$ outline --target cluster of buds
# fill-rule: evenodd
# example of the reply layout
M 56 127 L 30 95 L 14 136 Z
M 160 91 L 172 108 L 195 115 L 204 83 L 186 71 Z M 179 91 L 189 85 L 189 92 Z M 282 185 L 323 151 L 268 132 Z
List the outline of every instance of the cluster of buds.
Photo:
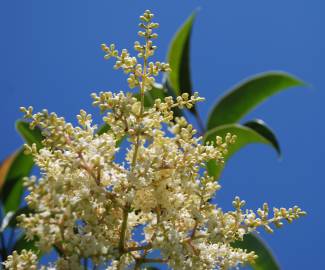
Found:
M 40 180 L 33 176 L 24 180 L 29 193 L 25 200 L 33 212 L 19 216 L 17 220 L 25 231 L 28 240 L 34 240 L 42 253 L 48 252 L 54 246 L 60 256 L 53 264 L 42 266 L 42 270 L 86 269 L 89 260 L 95 268 L 110 270 L 141 269 L 148 263 L 163 263 L 176 270 L 189 269 L 206 270 L 235 268 L 246 263 L 252 263 L 257 257 L 255 253 L 231 246 L 234 241 L 242 240 L 244 235 L 256 230 L 261 227 L 272 233 L 271 224 L 281 228 L 284 220 L 291 222 L 306 213 L 297 207 L 273 209 L 273 216 L 269 217 L 269 205 L 265 204 L 255 212 L 251 210 L 242 210 L 246 203 L 237 196 L 233 202 L 234 211 L 225 211 L 211 202 L 220 186 L 216 179 L 208 174 L 207 165 L 211 160 L 222 166 L 230 145 L 236 143 L 236 135 L 226 134 L 224 138 L 217 136 L 214 141 L 203 144 L 194 127 L 183 117 L 174 117 L 173 109 L 192 108 L 195 103 L 204 100 L 196 93 L 192 96 L 186 93 L 174 98 L 156 99 L 151 107 L 144 107 L 145 91 L 151 88 L 156 76 L 171 69 L 168 64 L 148 61 L 156 49 L 151 42 L 158 35 L 152 31 L 159 26 L 152 21 L 153 15 L 149 10 L 141 16 L 139 36 L 145 38 L 145 43 L 136 42 L 134 47 L 138 58 L 130 56 L 127 50 L 117 51 L 114 45 L 102 45 L 106 59 L 117 58 L 114 68 L 121 69 L 128 75 L 129 88 L 139 87 L 138 98 L 130 93 L 101 92 L 92 94 L 93 104 L 100 109 L 107 127 L 106 132 L 98 132 L 97 126 L 92 123 L 92 116 L 82 109 L 77 117 L 78 126 L 74 126 L 55 114 L 45 111 L 34 114 L 32 107 L 20 108 L 32 128 L 39 127 L 44 137 L 42 149 L 38 149 L 36 145 L 26 146 L 26 152 L 32 155 L 41 172 Z M 15 251 L 3 265 L 10 270 L 37 269 L 38 261 L 35 253 L 24 250 L 19 254 Z M 123 138 L 127 138 L 125 152 L 119 152 L 119 144 Z M 141 228 L 144 240 L 135 237 Z M 124 158 L 122 163 L 117 161 L 117 155 Z M 157 249 L 161 255 L 153 257 Z
M 155 82 L 154 76 L 158 76 L 160 72 L 166 72 L 170 71 L 169 64 L 165 63 L 157 62 L 151 62 L 147 63 L 149 57 L 153 56 L 155 51 L 157 47 L 153 45 L 152 39 L 158 38 L 158 34 L 153 32 L 153 30 L 159 27 L 159 24 L 152 21 L 152 18 L 155 16 L 147 9 L 144 14 L 140 17 L 141 22 L 139 26 L 142 30 L 138 32 L 139 37 L 143 37 L 146 43 L 142 44 L 137 40 L 134 44 L 134 48 L 137 53 L 138 58 L 143 58 L 144 63 L 139 65 L 136 57 L 130 56 L 129 52 L 125 49 L 123 49 L 120 55 L 114 44 L 107 46 L 106 44 L 102 44 L 102 50 L 106 53 L 104 57 L 106 60 L 112 57 L 116 58 L 116 62 L 114 66 L 115 70 L 116 69 L 122 68 L 125 73 L 129 74 L 127 81 L 130 88 L 141 87 L 145 90 L 150 90 Z

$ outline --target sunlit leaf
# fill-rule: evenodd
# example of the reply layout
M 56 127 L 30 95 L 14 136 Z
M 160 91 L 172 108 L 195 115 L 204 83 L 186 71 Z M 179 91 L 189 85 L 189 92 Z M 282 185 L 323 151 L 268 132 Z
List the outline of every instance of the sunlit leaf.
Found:
M 212 109 L 209 115 L 207 123 L 207 129 L 209 130 L 218 126 L 237 122 L 245 115 L 253 109 L 259 104 L 274 94 L 292 87 L 303 86 L 306 84 L 290 74 L 282 72 L 266 72 L 248 79 L 236 86 L 219 100 Z

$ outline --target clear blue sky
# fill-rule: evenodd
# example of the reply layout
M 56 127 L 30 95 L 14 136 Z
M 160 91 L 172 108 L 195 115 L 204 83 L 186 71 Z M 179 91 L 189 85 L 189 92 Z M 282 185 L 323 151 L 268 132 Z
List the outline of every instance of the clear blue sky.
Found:
M 250 114 L 246 119 L 262 118 L 274 129 L 280 140 L 284 157 L 280 162 L 271 148 L 261 145 L 251 146 L 238 153 L 228 164 L 221 183 L 223 188 L 218 195 L 219 204 L 226 209 L 230 209 L 233 196 L 238 195 L 247 201 L 249 207 L 256 208 L 266 201 L 275 206 L 289 206 L 298 204 L 309 212 L 308 216 L 265 237 L 284 269 L 319 269 L 323 268 L 325 219 L 324 194 L 324 148 L 325 52 L 324 16 L 325 4 L 324 0 L 277 0 L 269 1 L 253 0 L 165 1 L 54 0 L 9 0 L 0 0 L 0 82 L 1 104 L 0 108 L 1 122 L 0 158 L 2 159 L 20 146 L 22 142 L 14 129 L 14 121 L 20 117 L 19 106 L 33 105 L 37 110 L 45 108 L 65 116 L 71 121 L 81 107 L 94 113 L 89 96 L 92 91 L 126 89 L 125 77 L 112 69 L 112 64 L 103 60 L 99 44 L 115 42 L 119 48 L 130 48 L 136 38 L 138 15 L 148 8 L 155 12 L 160 25 L 157 59 L 164 60 L 169 41 L 177 28 L 195 8 L 201 8 L 194 27 L 191 58 L 194 86 L 208 101 L 199 107 L 202 118 L 206 119 L 208 109 L 221 94 L 234 84 L 250 75 L 267 70 L 283 70 L 294 74 L 313 85 L 312 89 L 297 88 L 277 95 Z

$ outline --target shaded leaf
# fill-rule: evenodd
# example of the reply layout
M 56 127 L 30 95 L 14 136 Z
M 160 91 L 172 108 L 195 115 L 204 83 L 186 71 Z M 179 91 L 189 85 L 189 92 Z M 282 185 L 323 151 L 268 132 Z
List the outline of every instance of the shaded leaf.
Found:
M 16 128 L 17 130 L 24 139 L 26 142 L 26 143 L 30 145 L 34 143 L 36 144 L 38 149 L 41 148 L 42 148 L 42 141 L 44 137 L 43 138 L 42 133 L 40 129 L 36 127 L 33 129 L 30 128 L 28 122 L 22 121 L 21 122 L 20 120 L 16 122 Z
M 276 150 L 279 156 L 281 156 L 281 151 L 279 143 L 274 133 L 267 125 L 263 120 L 259 119 L 255 119 L 247 122 L 243 125 L 252 129 L 265 138 L 270 142 Z
M 152 87 L 152 89 L 145 92 L 144 106 L 148 108 L 148 107 L 152 107 L 154 104 L 155 100 L 159 98 L 160 100 L 161 98 L 162 102 L 167 95 L 166 89 L 161 84 L 155 83 Z M 140 93 L 137 93 L 133 95 L 140 101 Z
M 2 186 L 0 197 L 5 209 L 6 213 L 10 211 L 16 211 L 19 206 L 21 201 L 21 197 L 23 193 L 23 188 L 22 179 L 30 174 L 31 171 L 34 164 L 32 157 L 29 155 L 25 155 L 23 149 L 20 149 L 19 151 L 13 154 L 2 163 L 0 170 L 0 182 Z M 39 128 L 31 129 L 29 127 L 29 123 L 22 121 L 16 121 L 16 127 L 18 131 L 26 141 L 29 144 L 36 143 L 37 147 L 41 148 L 43 138 L 41 132 Z
M 266 72 L 248 79 L 236 86 L 218 101 L 211 111 L 208 118 L 207 127 L 208 130 L 218 126 L 237 122 L 245 115 L 259 104 L 274 94 L 292 87 L 305 85 L 305 83 L 290 74 L 282 72 Z
M 179 96 L 183 93 L 187 93 L 192 95 L 192 86 L 190 68 L 190 42 L 193 24 L 196 15 L 195 11 L 185 22 L 180 28 L 174 36 L 169 48 L 167 57 L 167 61 L 170 65 L 172 71 L 166 75 L 166 82 L 173 92 L 175 96 Z M 193 113 L 195 111 L 194 106 L 192 110 Z
M 16 211 L 20 204 L 23 191 L 23 187 L 22 180 L 24 177 L 29 175 L 31 171 L 34 164 L 32 157 L 29 155 L 25 155 L 23 149 L 10 156 L 14 156 L 8 160 L 11 160 L 9 168 L 4 179 L 4 183 L 1 190 L 0 197 L 5 209 L 6 213 L 10 211 Z M 3 182 L 3 179 L 0 181 Z
M 238 248 L 245 249 L 249 251 L 254 251 L 258 256 L 259 257 L 255 260 L 255 264 L 250 265 L 255 270 L 279 270 L 280 268 L 276 260 L 272 254 L 272 252 L 264 242 L 261 238 L 254 234 L 248 234 L 244 236 L 244 240 L 235 242 L 232 246 Z
M 108 124 L 104 123 L 101 127 L 98 128 L 97 133 L 99 135 L 101 135 L 109 131 L 111 128 Z
M 40 258 L 39 250 L 35 245 L 35 240 L 29 241 L 26 239 L 24 234 L 17 239 L 17 240 L 13 247 L 13 250 L 16 250 L 17 252 L 21 252 L 23 249 L 35 251 L 34 252 L 39 255 Z
M 20 208 L 15 212 L 14 212 L 9 222 L 8 226 L 13 228 L 16 227 L 17 227 L 17 222 L 16 218 L 21 215 L 24 214 L 27 216 L 29 216 L 27 215 L 33 213 L 33 210 L 28 207 L 29 206 L 25 206 Z
M 168 96 L 172 96 L 175 97 L 175 94 L 170 90 L 166 88 L 166 84 L 163 85 L 156 83 L 153 86 L 153 88 L 145 93 L 145 95 L 144 104 L 146 108 L 149 108 L 153 106 L 156 99 L 160 99 L 164 102 L 164 98 Z M 183 116 L 183 114 L 181 110 L 177 107 L 175 107 L 172 109 L 175 117 L 179 117 Z M 137 93 L 133 95 L 140 101 L 140 95 L 141 94 Z
M 261 134 L 258 133 L 254 130 L 248 127 L 243 126 L 238 124 L 230 124 L 228 125 L 224 125 L 213 129 L 207 132 L 203 140 L 205 142 L 211 141 L 215 142 L 215 137 L 218 136 L 225 137 L 227 133 L 230 133 L 237 136 L 237 140 L 236 140 L 235 144 L 229 146 L 228 152 L 225 156 L 225 163 L 231 156 L 242 148 L 249 144 L 256 143 L 260 143 L 267 144 L 274 147 L 271 141 L 270 141 L 265 137 Z M 216 161 L 212 160 L 208 162 L 207 167 L 209 174 L 215 177 L 219 177 L 222 171 L 223 167 L 224 166 L 218 165 L 214 162 Z

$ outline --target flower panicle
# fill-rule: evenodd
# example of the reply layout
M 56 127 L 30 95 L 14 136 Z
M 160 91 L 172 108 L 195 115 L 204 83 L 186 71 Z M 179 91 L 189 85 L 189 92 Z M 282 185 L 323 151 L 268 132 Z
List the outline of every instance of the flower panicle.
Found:
M 20 215 L 17 220 L 25 232 L 27 240 L 35 240 L 40 252 L 49 252 L 54 246 L 61 256 L 53 264 L 40 269 L 84 269 L 80 262 L 86 259 L 99 267 L 109 264 L 109 270 L 128 269 L 133 266 L 140 268 L 147 263 L 163 263 L 174 269 L 227 269 L 253 262 L 257 257 L 256 253 L 231 246 L 234 241 L 242 240 L 245 235 L 263 227 L 268 233 L 282 226 L 285 220 L 289 223 L 307 214 L 298 207 L 270 209 L 267 203 L 255 211 L 244 208 L 246 203 L 238 197 L 233 200 L 233 211 L 226 211 L 211 202 L 221 187 L 217 179 L 209 174 L 207 168 L 210 161 L 222 166 L 232 144 L 236 143 L 237 135 L 228 133 L 224 136 L 216 136 L 211 142 L 203 143 L 195 128 L 183 117 L 174 117 L 174 108 L 192 108 L 196 103 L 205 100 L 196 92 L 191 96 L 185 92 L 177 97 L 167 97 L 155 99 L 150 106 L 145 107 L 145 91 L 149 90 L 160 72 L 170 72 L 169 65 L 161 62 L 149 62 L 157 47 L 152 44 L 157 35 L 155 31 L 159 25 L 153 21 L 153 14 L 146 10 L 140 18 L 139 34 L 145 43 L 135 42 L 134 46 L 137 56 L 133 58 L 127 50 L 118 51 L 114 45 L 102 45 L 106 59 L 115 58 L 114 68 L 121 69 L 127 74 L 130 88 L 139 87 L 137 96 L 131 93 L 104 91 L 92 94 L 93 105 L 98 107 L 103 115 L 104 129 L 98 129 L 89 113 L 82 109 L 77 116 L 77 125 L 73 125 L 58 115 L 44 110 L 35 114 L 32 107 L 20 108 L 31 127 L 40 129 L 44 138 L 41 145 L 25 145 L 25 152 L 31 154 L 41 173 L 39 179 L 34 176 L 24 179 L 24 184 L 30 193 L 25 199 L 32 213 Z M 37 254 L 24 250 L 19 253 L 15 252 L 4 262 L 5 269 L 37 269 Z M 160 250 L 161 257 L 147 257 L 154 250 Z M 133 236 L 142 228 L 143 242 Z M 123 139 L 127 145 L 125 151 L 119 152 Z M 117 153 L 125 159 L 118 163 Z

